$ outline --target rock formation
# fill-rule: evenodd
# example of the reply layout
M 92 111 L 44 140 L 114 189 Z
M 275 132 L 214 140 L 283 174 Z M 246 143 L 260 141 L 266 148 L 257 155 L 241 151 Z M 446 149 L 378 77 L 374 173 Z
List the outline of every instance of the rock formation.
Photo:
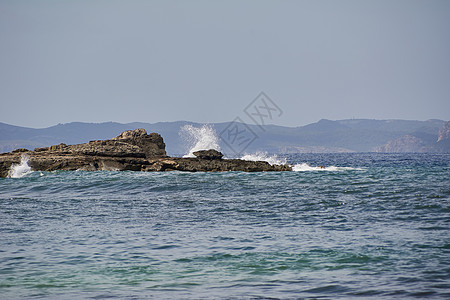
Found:
M 192 153 L 197 157 L 203 159 L 210 159 L 208 160 L 215 159 L 220 159 L 224 156 L 223 155 L 222 153 L 218 151 L 213 149 L 208 149 L 210 150 L 202 150 L 194 152 Z
M 157 133 L 153 133 L 147 134 L 146 130 L 141 128 L 142 129 L 130 130 L 126 131 L 121 134 L 117 137 L 112 139 L 112 141 L 116 141 L 133 145 L 139 147 L 143 152 L 147 158 L 154 157 L 162 156 L 166 156 L 165 144 L 161 136 Z
M 199 151 L 195 153 L 196 158 L 189 158 L 167 157 L 165 149 L 165 145 L 162 137 L 156 133 L 147 134 L 144 128 L 124 132 L 118 136 L 109 140 L 98 140 L 83 144 L 71 145 L 62 144 L 41 148 L 36 148 L 33 152 L 26 149 L 18 149 L 11 152 L 0 154 L 0 177 L 7 177 L 12 164 L 19 164 L 23 155 L 29 157 L 28 165 L 34 170 L 48 171 L 61 170 L 84 170 L 88 171 L 107 170 L 160 171 L 171 171 L 175 170 L 192 172 L 201 171 L 244 171 L 248 172 L 269 171 L 291 171 L 292 167 L 285 165 L 272 165 L 263 161 L 247 161 L 236 159 L 222 159 L 223 154 L 215 150 Z

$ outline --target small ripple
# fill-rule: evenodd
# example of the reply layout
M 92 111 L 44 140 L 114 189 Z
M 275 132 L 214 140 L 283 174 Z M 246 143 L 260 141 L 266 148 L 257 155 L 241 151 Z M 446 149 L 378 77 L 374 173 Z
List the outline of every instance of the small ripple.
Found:
M 303 292 L 308 293 L 323 293 L 327 294 L 340 293 L 345 293 L 350 291 L 351 290 L 347 287 L 341 285 L 335 284 L 333 285 L 327 285 L 313 288 L 305 290 L 303 290 Z

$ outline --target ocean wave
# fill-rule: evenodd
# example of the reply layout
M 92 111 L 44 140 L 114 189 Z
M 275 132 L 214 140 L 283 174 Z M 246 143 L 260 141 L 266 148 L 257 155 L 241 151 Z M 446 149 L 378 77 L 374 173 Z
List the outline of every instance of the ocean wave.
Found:
M 12 164 L 8 173 L 8 177 L 11 178 L 20 178 L 32 172 L 31 168 L 28 164 L 29 158 L 27 155 L 22 155 L 20 164 Z
M 315 171 L 336 171 L 355 170 L 365 170 L 361 168 L 346 167 L 328 166 L 311 166 L 306 163 L 302 163 L 300 164 L 296 164 L 292 166 L 292 170 L 296 172 Z
M 256 161 L 265 161 L 272 165 L 281 165 L 286 164 L 286 158 L 281 158 L 277 155 L 276 154 L 270 155 L 266 152 L 259 152 L 261 151 L 251 154 L 246 154 L 240 158 L 243 160 Z
M 247 154 L 243 155 L 240 159 L 250 161 L 265 161 L 272 165 L 278 165 L 285 164 L 287 163 L 286 158 L 281 158 L 277 155 L 276 154 L 270 155 L 266 152 L 257 152 L 253 154 Z

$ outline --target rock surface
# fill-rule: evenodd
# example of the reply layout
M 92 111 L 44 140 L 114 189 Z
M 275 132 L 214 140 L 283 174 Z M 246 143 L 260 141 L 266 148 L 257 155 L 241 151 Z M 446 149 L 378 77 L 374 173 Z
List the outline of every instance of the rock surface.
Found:
M 216 159 L 222 159 L 223 155 L 222 153 L 218 151 L 213 149 L 208 149 L 210 150 L 202 150 L 194 152 L 193 153 L 197 158 L 206 159 L 211 159 L 209 160 Z
M 12 164 L 19 164 L 23 155 L 29 158 L 28 165 L 34 170 L 46 171 L 63 170 L 84 170 L 88 171 L 107 170 L 160 171 L 171 171 L 176 170 L 194 172 L 201 171 L 205 172 L 230 171 L 258 172 L 263 171 L 292 171 L 291 167 L 287 165 L 272 165 L 263 161 L 247 161 L 236 159 L 221 159 L 223 154 L 215 150 L 199 151 L 197 158 L 182 158 L 166 156 L 165 145 L 162 137 L 156 133 L 148 134 L 143 128 L 124 132 L 115 138 L 107 140 L 92 141 L 84 144 L 70 145 L 62 144 L 41 148 L 36 148 L 33 152 L 26 149 L 18 149 L 11 152 L 0 154 L 0 177 L 7 177 Z

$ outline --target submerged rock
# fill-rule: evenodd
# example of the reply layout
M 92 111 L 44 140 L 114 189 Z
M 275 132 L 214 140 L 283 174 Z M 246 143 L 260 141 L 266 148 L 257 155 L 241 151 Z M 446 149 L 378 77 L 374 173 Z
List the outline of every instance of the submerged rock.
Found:
M 147 134 L 144 128 L 124 132 L 118 136 L 109 140 L 100 140 L 82 144 L 72 145 L 61 144 L 48 147 L 37 148 L 33 151 L 18 149 L 9 153 L 0 154 L 0 177 L 6 177 L 12 165 L 20 163 L 22 155 L 26 154 L 29 159 L 27 164 L 34 170 L 46 171 L 63 170 L 84 170 L 88 171 L 109 170 L 158 171 L 173 171 L 173 170 L 194 172 L 243 171 L 249 172 L 272 171 L 291 171 L 292 167 L 285 165 L 272 165 L 263 161 L 247 161 L 236 159 L 222 159 L 223 154 L 213 149 L 194 152 L 195 158 L 189 158 L 167 157 L 165 149 L 165 144 L 162 137 L 156 133 Z

